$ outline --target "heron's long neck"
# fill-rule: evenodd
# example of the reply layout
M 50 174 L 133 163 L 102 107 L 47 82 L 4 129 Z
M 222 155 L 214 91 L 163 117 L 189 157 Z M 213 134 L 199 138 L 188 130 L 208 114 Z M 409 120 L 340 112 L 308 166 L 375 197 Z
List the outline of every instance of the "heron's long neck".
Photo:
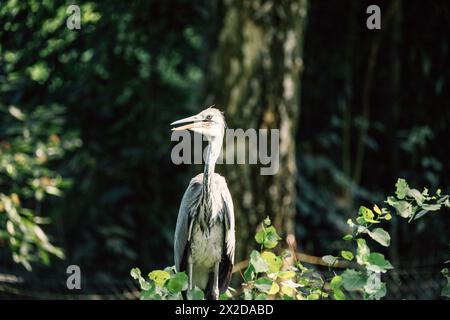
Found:
M 218 136 L 220 137 L 216 137 L 210 141 L 207 147 L 206 154 L 206 158 L 204 170 L 203 181 L 203 197 L 205 201 L 209 201 L 212 189 L 212 178 L 214 173 L 215 165 L 220 154 L 222 146 L 223 140 L 223 136 Z

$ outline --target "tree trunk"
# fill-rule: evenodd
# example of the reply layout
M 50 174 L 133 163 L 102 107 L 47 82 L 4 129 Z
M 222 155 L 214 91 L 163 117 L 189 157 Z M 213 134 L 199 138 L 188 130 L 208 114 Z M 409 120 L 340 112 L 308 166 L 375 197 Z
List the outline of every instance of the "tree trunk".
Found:
M 302 51 L 307 5 L 307 0 L 283 1 L 242 1 L 224 0 L 219 7 L 220 20 L 217 43 L 211 63 L 211 95 L 207 100 L 223 110 L 229 127 L 234 129 L 241 128 L 245 131 L 250 128 L 261 129 L 280 129 L 280 167 L 276 175 L 260 175 L 260 165 L 238 164 L 221 166 L 231 192 L 235 206 L 237 246 L 236 258 L 239 262 L 255 245 L 253 238 L 258 225 L 266 216 L 270 216 L 275 225 L 283 235 L 294 234 L 296 164 L 295 151 L 295 133 L 299 115 L 300 85 L 300 73 L 303 67 Z

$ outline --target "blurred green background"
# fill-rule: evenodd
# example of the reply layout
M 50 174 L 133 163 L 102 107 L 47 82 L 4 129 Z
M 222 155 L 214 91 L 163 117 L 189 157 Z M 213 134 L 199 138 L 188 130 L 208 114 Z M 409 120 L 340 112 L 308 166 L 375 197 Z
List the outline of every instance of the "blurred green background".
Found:
M 237 260 L 243 259 L 252 247 L 257 224 L 268 214 L 284 234 L 295 233 L 298 251 L 318 256 L 341 249 L 347 218 L 355 216 L 358 206 L 380 203 L 392 192 L 398 176 L 418 187 L 450 193 L 449 131 L 450 119 L 450 6 L 448 1 L 331 1 L 235 1 L 231 0 L 97 1 L 1 0 L 0 4 L 0 274 L 17 276 L 41 292 L 64 291 L 66 266 L 78 264 L 83 272 L 83 293 L 115 291 L 104 284 L 100 289 L 96 283 L 124 283 L 132 266 L 147 270 L 172 264 L 173 235 L 179 203 L 190 178 L 202 170 L 200 166 L 171 164 L 170 122 L 198 112 L 213 103 L 223 110 L 230 128 L 282 128 L 281 170 L 277 176 L 258 176 L 258 165 L 217 166 L 228 181 L 236 208 L 238 243 Z M 448 212 L 441 212 L 409 225 L 394 218 L 389 228 L 393 242 L 386 254 L 398 268 L 440 268 L 449 257 Z M 379 4 L 382 14 L 382 30 L 367 30 L 367 5 Z M 73 3 L 81 8 L 81 30 L 70 30 L 66 27 L 67 7 Z

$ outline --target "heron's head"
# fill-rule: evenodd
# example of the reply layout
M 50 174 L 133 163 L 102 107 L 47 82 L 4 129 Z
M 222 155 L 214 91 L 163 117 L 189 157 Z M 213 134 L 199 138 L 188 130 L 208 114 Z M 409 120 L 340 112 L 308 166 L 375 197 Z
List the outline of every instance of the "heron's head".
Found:
M 178 127 L 172 128 L 172 131 L 184 130 L 188 129 L 195 132 L 199 133 L 205 136 L 209 141 L 216 137 L 223 137 L 224 133 L 224 130 L 226 126 L 224 117 L 221 111 L 213 107 L 209 107 L 196 115 L 173 122 L 171 125 L 176 125 L 180 124 L 189 123 Z

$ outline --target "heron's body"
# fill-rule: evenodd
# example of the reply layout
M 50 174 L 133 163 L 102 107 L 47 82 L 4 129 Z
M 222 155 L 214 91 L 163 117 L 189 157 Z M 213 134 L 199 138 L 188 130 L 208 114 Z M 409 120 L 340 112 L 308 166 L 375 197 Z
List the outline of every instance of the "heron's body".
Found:
M 234 231 L 234 215 L 232 199 L 225 180 L 222 176 L 214 172 L 214 167 L 222 146 L 223 134 L 223 126 L 217 135 L 210 136 L 204 173 L 198 175 L 192 179 L 184 195 L 180 206 L 175 233 L 174 247 L 175 265 L 177 271 L 184 271 L 188 273 L 190 290 L 196 286 L 204 291 L 207 298 L 217 299 L 219 293 L 226 291 L 230 280 L 234 261 L 235 236 Z M 210 112 L 218 112 L 216 109 L 206 109 Z

